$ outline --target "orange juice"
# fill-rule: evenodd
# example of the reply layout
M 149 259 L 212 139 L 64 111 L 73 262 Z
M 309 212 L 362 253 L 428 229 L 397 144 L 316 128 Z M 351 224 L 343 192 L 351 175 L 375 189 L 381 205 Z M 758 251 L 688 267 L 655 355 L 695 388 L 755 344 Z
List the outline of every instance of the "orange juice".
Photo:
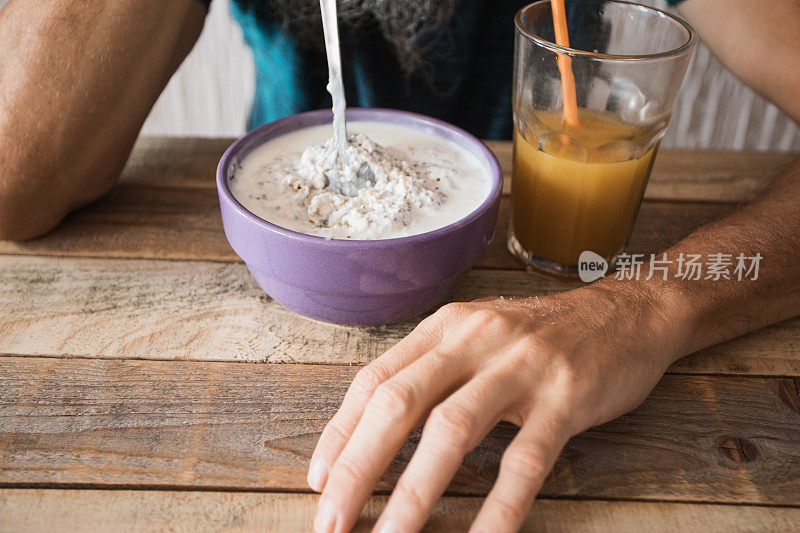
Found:
M 653 144 L 654 133 L 652 128 L 643 128 L 624 123 L 612 113 L 580 109 L 578 125 L 565 124 L 562 114 L 557 112 L 539 112 L 529 118 L 524 131 L 515 126 L 512 189 L 512 222 L 514 236 L 524 250 L 536 257 L 566 265 L 577 265 L 580 253 L 588 249 L 609 260 L 623 248 L 634 220 L 653 164 L 657 143 Z

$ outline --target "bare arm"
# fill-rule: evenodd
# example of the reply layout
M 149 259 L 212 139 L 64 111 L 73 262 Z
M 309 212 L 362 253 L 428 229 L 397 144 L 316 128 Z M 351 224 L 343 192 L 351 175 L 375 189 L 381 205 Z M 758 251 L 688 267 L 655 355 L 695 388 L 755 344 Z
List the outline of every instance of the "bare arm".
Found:
M 731 71 L 754 89 L 765 96 L 800 123 L 800 67 L 800 0 L 771 0 L 764 2 L 749 0 L 687 0 L 680 5 L 679 9 L 703 40 Z
M 375 528 L 380 531 L 415 531 L 421 528 L 467 452 L 474 448 L 500 419 L 521 426 L 503 456 L 498 477 L 470 531 L 517 531 L 564 444 L 573 435 L 634 409 L 649 393 L 671 363 L 684 355 L 800 313 L 800 158 L 757 200 L 738 212 L 699 229 L 666 252 L 672 266 L 668 278 L 628 280 L 611 277 L 585 287 L 541 298 L 498 298 L 447 305 L 423 322 L 407 337 L 358 373 L 337 413 L 323 431 L 309 466 L 308 485 L 322 494 L 315 519 L 316 532 L 343 532 L 353 525 L 378 478 L 385 470 L 411 430 L 422 423 L 422 437 Z M 796 119 L 800 116 L 800 3 L 796 1 L 688 0 L 682 10 L 728 66 Z M 686 280 L 675 277 L 679 254 L 701 254 L 706 262 L 709 254 L 762 255 L 758 279 Z
M 716 253 L 753 255 L 759 253 L 762 257 L 758 280 L 752 281 L 697 281 L 673 280 L 665 283 L 655 282 L 649 289 L 661 292 L 673 308 L 682 312 L 678 318 L 685 335 L 683 344 L 679 344 L 673 359 L 774 323 L 800 314 L 800 157 L 786 171 L 775 180 L 760 199 L 731 215 L 699 229 L 668 251 L 668 257 L 675 259 L 680 252 L 709 254 Z
M 632 280 L 610 277 L 582 288 L 540 298 L 491 298 L 469 303 L 449 304 L 421 323 L 411 334 L 358 373 L 337 413 L 324 430 L 310 462 L 308 480 L 311 488 L 322 492 L 315 523 L 317 532 L 345 531 L 354 524 L 379 476 L 385 471 L 410 431 L 423 424 L 422 438 L 379 520 L 378 529 L 384 525 L 392 531 L 415 531 L 421 528 L 467 452 L 474 448 L 500 419 L 522 427 L 503 455 L 498 478 L 473 525 L 473 531 L 516 531 L 568 438 L 630 411 L 645 399 L 671 363 L 684 355 L 800 313 L 800 193 L 800 159 L 779 178 L 762 198 L 736 213 L 701 228 L 666 252 L 672 266 L 667 280 L 657 277 Z M 701 254 L 706 265 L 709 254 L 762 254 L 758 279 L 690 281 L 674 277 L 680 254 Z
M 194 43 L 202 28 L 206 8 L 197 0 L 86 2 L 82 0 L 13 0 L 0 11 L 0 139 L 0 239 L 22 239 L 39 235 L 55 227 L 68 211 L 97 198 L 108 190 L 121 171 L 143 122 L 160 92 Z
M 754 282 L 676 281 L 654 285 L 679 301 L 686 327 L 691 329 L 687 344 L 678 350 L 677 357 L 795 315 L 800 311 L 800 176 L 800 158 L 774 181 L 759 199 L 732 215 L 698 230 L 667 252 L 673 260 L 681 253 L 760 253 L 763 257 L 760 279 Z M 680 10 L 724 64 L 755 90 L 763 94 L 800 123 L 800 0 L 775 0 L 765 3 L 742 0 L 687 0 L 680 5 Z

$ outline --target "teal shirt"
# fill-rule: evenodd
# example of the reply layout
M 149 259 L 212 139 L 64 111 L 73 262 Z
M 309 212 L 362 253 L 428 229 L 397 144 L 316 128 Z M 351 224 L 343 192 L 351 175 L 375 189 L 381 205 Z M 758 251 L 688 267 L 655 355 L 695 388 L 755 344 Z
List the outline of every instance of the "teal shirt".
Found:
M 468 0 L 459 3 L 448 30 L 440 32 L 426 58 L 430 66 L 428 78 L 420 74 L 405 76 L 401 70 L 392 45 L 385 40 L 376 24 L 365 23 L 356 29 L 340 24 L 341 51 L 347 104 L 351 107 L 380 107 L 407 110 L 439 118 L 457 125 L 480 137 L 490 139 L 510 139 L 512 130 L 511 92 L 514 39 L 514 14 L 530 0 Z M 245 40 L 252 50 L 255 64 L 255 95 L 248 123 L 250 129 L 279 118 L 303 111 L 331 107 L 331 101 L 325 87 L 327 83 L 327 65 L 321 33 L 318 47 L 302 46 L 283 25 L 270 6 L 270 0 L 231 0 L 232 14 L 242 27 Z M 570 37 L 574 46 L 581 48 L 580 34 Z M 580 16 L 568 6 L 567 17 Z M 673 6 L 682 0 L 667 0 Z
M 381 107 L 408 110 L 446 120 L 483 138 L 509 139 L 512 131 L 511 106 L 511 90 L 514 38 L 514 14 L 527 2 L 523 0 L 471 0 L 459 4 L 450 23 L 450 31 L 441 31 L 426 58 L 431 67 L 427 78 L 421 74 L 403 75 L 392 45 L 385 40 L 376 24 L 362 24 L 357 30 L 341 23 L 340 36 L 347 105 L 351 107 Z M 327 64 L 321 34 L 319 47 L 302 46 L 283 25 L 266 0 L 231 0 L 232 14 L 242 27 L 245 40 L 252 50 L 255 64 L 255 96 L 248 123 L 248 129 L 294 113 L 332 106 L 325 88 L 327 81 Z

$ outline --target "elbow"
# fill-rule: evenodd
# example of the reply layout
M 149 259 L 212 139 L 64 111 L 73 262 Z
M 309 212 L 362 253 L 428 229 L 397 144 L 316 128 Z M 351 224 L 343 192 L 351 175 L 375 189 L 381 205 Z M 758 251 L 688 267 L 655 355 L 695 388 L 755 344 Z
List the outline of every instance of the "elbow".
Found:
M 17 218 L 4 214 L 0 214 L 0 241 L 21 241 L 35 238 L 46 234 L 57 226 L 60 220 L 32 220 L 21 218 Z
M 39 237 L 55 228 L 68 211 L 64 203 L 66 200 L 57 187 L 53 187 L 53 180 L 47 179 L 46 175 L 39 174 L 21 158 L 12 157 L 0 142 L 0 240 L 18 241 Z
M 20 223 L 15 217 L 4 210 L 4 212 L 0 213 L 0 241 L 18 241 L 34 237 L 38 235 L 29 235 L 24 229 Z M 0 204 L 4 204 L 3 198 L 0 198 Z
M 0 240 L 17 241 L 26 240 L 42 236 L 56 227 L 65 214 L 43 213 L 35 213 L 35 207 L 18 200 L 14 194 L 8 194 L 0 184 Z
M 0 128 L 0 240 L 25 240 L 39 237 L 53 230 L 69 212 L 101 197 L 111 188 L 121 170 L 124 160 L 111 168 L 98 158 L 74 157 L 65 157 L 62 152 L 45 142 L 30 141 L 18 142 Z

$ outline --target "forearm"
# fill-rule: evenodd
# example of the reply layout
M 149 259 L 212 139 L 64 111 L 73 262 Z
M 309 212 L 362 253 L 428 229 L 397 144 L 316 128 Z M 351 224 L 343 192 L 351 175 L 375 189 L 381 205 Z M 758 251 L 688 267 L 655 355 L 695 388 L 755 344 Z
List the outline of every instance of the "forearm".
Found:
M 680 12 L 697 31 L 702 39 L 733 73 L 754 89 L 768 98 L 800 123 L 800 100 L 797 96 L 800 85 L 800 3 L 796 0 L 770 0 L 766 2 L 747 0 L 686 0 L 680 4 Z
M 0 62 L 0 93 L 4 101 L 0 109 L 0 238 L 22 238 L 37 235 L 57 224 L 66 212 L 103 194 L 120 172 L 147 113 L 175 69 L 191 47 L 202 26 L 204 7 L 195 0 L 160 2 L 123 1 L 117 2 L 85 2 L 77 0 L 52 0 L 41 2 L 14 0 L 0 10 L 0 47 L 4 52 Z
M 656 340 L 661 343 L 658 352 L 668 363 L 695 351 L 800 314 L 800 193 L 800 157 L 783 174 L 778 177 L 759 199 L 733 214 L 700 228 L 666 251 L 667 276 L 658 271 L 648 281 L 649 265 L 642 265 L 639 280 L 618 279 L 614 275 L 598 283 L 596 289 L 610 294 L 619 293 L 626 302 L 634 302 L 635 311 L 652 325 Z M 707 270 L 703 270 L 699 280 L 685 278 L 686 268 L 679 274 L 680 255 L 700 254 L 706 267 L 711 254 L 725 254 L 732 260 L 728 270 L 729 279 L 716 279 Z M 739 253 L 749 258 L 761 254 L 756 280 L 754 272 L 734 272 Z

